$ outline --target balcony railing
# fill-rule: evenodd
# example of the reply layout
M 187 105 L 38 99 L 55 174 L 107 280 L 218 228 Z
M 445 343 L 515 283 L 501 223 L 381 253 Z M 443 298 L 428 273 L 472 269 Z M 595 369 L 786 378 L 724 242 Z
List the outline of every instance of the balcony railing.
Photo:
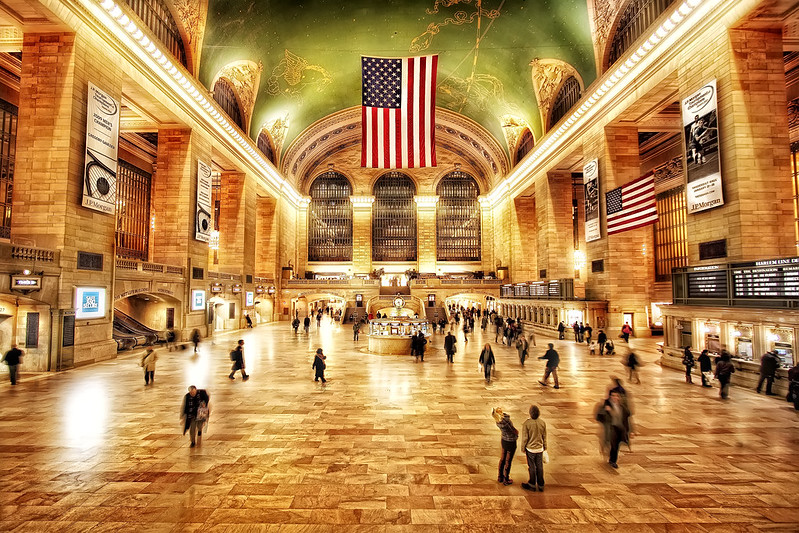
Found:
M 57 263 L 58 252 L 47 249 L 4 243 L 0 243 L 0 258 L 5 259 L 28 261 L 40 263 Z
M 174 275 L 182 277 L 184 276 L 184 268 L 180 266 L 169 265 L 147 262 L 145 262 L 116 258 L 116 266 L 117 270 L 128 271 L 135 271 L 147 273 Z

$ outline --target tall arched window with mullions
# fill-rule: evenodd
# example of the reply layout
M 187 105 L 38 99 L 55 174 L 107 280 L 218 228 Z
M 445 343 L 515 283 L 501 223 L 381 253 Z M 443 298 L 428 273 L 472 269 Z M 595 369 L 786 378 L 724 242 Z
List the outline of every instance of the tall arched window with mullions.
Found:
M 231 83 L 226 78 L 219 78 L 216 82 L 213 89 L 213 98 L 222 108 L 234 124 L 238 125 L 244 131 L 244 123 L 242 111 L 234 89 Z
M 437 261 L 479 261 L 481 257 L 481 212 L 478 199 L 479 193 L 479 188 L 475 179 L 470 175 L 461 171 L 454 171 L 445 176 L 438 185 L 436 192 L 439 197 L 437 208 Z
M 316 178 L 312 184 L 309 192 L 311 199 L 309 208 L 308 247 L 308 261 L 327 261 L 340 262 L 352 260 L 352 205 L 350 199 L 352 192 L 352 186 L 345 176 L 334 171 L 329 171 Z
M 414 204 L 415 186 L 410 177 L 400 172 L 389 172 L 378 179 L 374 186 L 373 192 L 375 199 L 373 206 L 372 243 L 373 261 L 416 261 L 417 255 L 416 211 Z

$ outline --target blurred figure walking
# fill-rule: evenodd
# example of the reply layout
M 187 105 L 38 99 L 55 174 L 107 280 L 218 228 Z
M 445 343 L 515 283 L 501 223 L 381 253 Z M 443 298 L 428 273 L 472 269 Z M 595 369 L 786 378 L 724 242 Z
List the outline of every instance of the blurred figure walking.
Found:
M 151 381 L 154 384 L 154 374 L 158 357 L 153 348 L 148 348 L 143 356 L 141 360 L 140 365 L 144 370 L 145 385 L 149 385 Z
M 495 358 L 492 350 L 490 344 L 486 343 L 480 355 L 479 360 L 479 364 L 483 367 L 485 378 L 486 383 L 490 383 L 492 369 L 495 363 Z
M 554 344 L 549 342 L 548 346 L 549 348 L 544 356 L 537 358 L 540 360 L 547 360 L 545 371 L 543 378 L 539 383 L 544 386 L 548 386 L 548 380 L 551 373 L 554 380 L 554 388 L 559 390 L 559 383 L 557 369 L 559 365 L 559 354 L 554 348 Z
M 323 353 L 322 348 L 318 348 L 316 352 L 312 367 L 315 371 L 315 376 L 314 381 L 317 382 L 321 379 L 322 383 L 326 383 L 324 372 L 326 368 L 326 362 L 325 364 L 326 357 Z

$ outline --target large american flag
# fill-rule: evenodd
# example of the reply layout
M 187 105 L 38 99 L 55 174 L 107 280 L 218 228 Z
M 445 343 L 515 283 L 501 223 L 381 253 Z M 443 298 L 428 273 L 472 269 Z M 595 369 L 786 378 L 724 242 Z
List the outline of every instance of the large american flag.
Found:
M 634 229 L 654 223 L 658 220 L 657 208 L 654 190 L 654 176 L 651 172 L 623 186 L 606 193 L 606 203 L 607 231 L 608 235 Z
M 438 55 L 409 58 L 384 58 L 362 57 L 362 167 L 375 168 L 411 168 L 436 166 L 435 139 L 435 92 Z

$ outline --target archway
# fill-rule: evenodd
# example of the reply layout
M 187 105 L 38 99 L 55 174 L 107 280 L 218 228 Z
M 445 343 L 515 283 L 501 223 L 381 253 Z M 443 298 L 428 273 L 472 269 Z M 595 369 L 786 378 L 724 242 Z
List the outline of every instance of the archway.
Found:
M 123 349 L 152 344 L 166 340 L 170 332 L 179 332 L 183 327 L 182 319 L 183 315 L 183 303 L 173 296 L 161 293 L 134 289 L 132 294 L 126 294 L 114 300 L 113 336 L 117 343 L 118 349 Z

